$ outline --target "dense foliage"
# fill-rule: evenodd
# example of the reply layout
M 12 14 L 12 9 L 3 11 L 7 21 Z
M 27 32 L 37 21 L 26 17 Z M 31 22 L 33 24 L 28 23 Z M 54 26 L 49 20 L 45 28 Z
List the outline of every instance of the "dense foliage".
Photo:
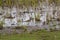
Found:
M 49 0 L 49 3 L 53 3 L 54 1 L 55 5 L 59 5 L 60 4 L 60 0 Z
M 0 0 L 0 7 L 2 4 L 2 0 Z
M 38 2 L 42 2 L 47 1 L 45 0 L 0 0 L 0 6 L 14 6 L 12 5 L 20 6 L 36 6 L 40 3 Z M 48 1 L 50 2 L 48 3 L 53 3 L 53 2 L 57 5 L 59 5 L 60 4 L 60 0 L 47 0 Z
M 0 0 L 0 6 L 4 5 L 5 6 L 10 6 L 14 5 L 19 6 L 17 5 L 24 6 L 22 5 L 27 6 L 36 6 L 38 4 L 38 0 Z

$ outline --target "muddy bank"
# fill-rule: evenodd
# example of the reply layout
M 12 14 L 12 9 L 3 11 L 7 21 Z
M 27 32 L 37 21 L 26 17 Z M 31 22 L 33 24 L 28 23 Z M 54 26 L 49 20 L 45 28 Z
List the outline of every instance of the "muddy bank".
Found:
M 33 31 L 41 30 L 45 30 L 50 32 L 51 31 L 60 31 L 60 25 L 54 25 L 50 24 L 48 25 L 42 25 L 41 27 L 37 25 L 35 26 L 26 26 L 22 27 L 24 26 L 20 27 L 14 27 L 16 28 L 10 27 L 6 27 L 2 29 L 0 29 L 0 34 L 4 34 L 2 35 L 9 34 L 16 34 L 25 33 L 25 32 L 29 33 Z

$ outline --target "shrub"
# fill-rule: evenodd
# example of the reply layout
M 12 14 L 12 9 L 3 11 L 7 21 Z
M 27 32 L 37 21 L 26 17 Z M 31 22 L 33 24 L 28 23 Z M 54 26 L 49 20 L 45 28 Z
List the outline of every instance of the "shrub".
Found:
M 3 21 L 0 21 L 0 29 L 3 29 Z
M 17 29 L 21 29 L 25 31 L 27 30 L 27 27 L 25 26 L 18 26 L 14 28 Z
M 39 12 L 36 16 L 35 14 L 35 19 L 36 21 L 40 21 L 40 15 Z

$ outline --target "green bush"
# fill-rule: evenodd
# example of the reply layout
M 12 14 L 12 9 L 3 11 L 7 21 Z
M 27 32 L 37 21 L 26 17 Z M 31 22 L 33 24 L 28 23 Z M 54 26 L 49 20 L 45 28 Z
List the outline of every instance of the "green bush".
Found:
M 2 0 L 0 0 L 0 6 L 2 6 Z
M 18 26 L 14 28 L 17 29 L 21 29 L 25 31 L 27 30 L 27 26 Z
M 0 21 L 0 29 L 3 29 L 3 21 Z
M 35 19 L 36 21 L 40 21 L 40 15 L 39 12 L 36 16 L 35 14 Z

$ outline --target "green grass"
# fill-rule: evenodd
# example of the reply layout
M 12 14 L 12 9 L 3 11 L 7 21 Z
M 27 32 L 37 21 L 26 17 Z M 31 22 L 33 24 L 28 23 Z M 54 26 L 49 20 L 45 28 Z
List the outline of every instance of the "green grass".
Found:
M 60 31 L 49 32 L 43 31 L 35 31 L 37 32 L 27 33 L 18 34 L 8 35 L 0 35 L 0 40 L 60 40 Z

